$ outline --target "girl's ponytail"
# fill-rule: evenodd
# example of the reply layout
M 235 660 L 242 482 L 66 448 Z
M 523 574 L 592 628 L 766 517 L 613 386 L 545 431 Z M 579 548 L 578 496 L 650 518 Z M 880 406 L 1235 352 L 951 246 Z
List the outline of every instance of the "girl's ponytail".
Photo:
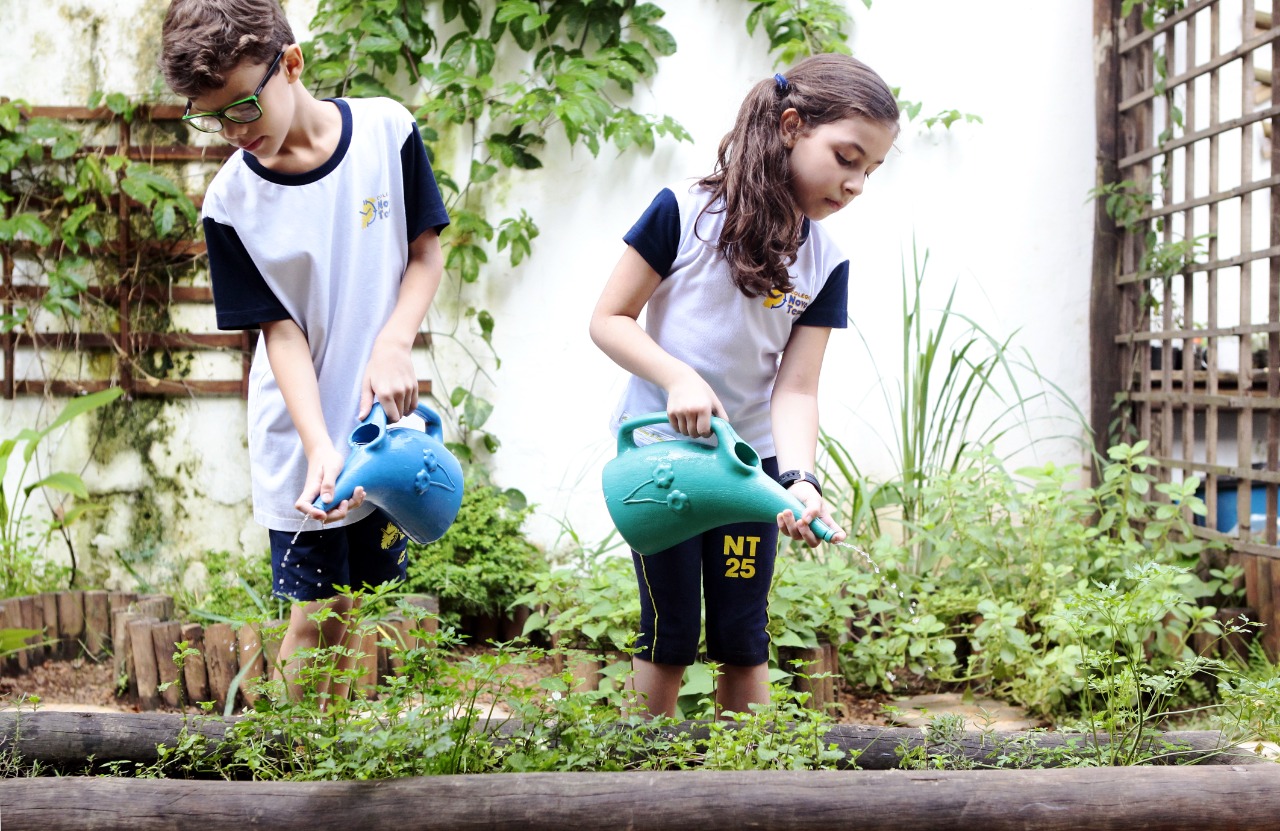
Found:
M 781 137 L 780 120 L 785 109 L 796 108 L 805 130 L 856 115 L 896 126 L 899 115 L 896 99 L 882 79 L 872 69 L 850 56 L 830 54 L 808 57 L 790 70 L 756 84 L 745 97 L 732 130 L 720 142 L 715 170 L 699 182 L 713 192 L 707 210 L 724 211 L 726 221 L 716 246 L 729 263 L 735 284 L 746 296 L 755 297 L 792 290 L 787 268 L 796 259 L 803 219 L 799 216 L 789 186 L 789 158 Z

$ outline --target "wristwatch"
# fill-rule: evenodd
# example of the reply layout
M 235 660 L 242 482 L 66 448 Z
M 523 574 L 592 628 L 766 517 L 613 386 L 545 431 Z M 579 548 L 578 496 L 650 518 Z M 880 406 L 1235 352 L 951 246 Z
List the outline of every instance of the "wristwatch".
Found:
M 785 489 L 800 481 L 804 481 L 810 483 L 822 496 L 822 488 L 815 474 L 806 471 L 796 470 L 789 470 L 780 474 L 778 478 L 778 483 Z

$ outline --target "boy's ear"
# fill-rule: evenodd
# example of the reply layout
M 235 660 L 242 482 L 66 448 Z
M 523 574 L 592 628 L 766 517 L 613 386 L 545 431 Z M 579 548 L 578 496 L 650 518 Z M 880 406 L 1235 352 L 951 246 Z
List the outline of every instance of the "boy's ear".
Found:
M 791 149 L 801 134 L 803 127 L 803 120 L 795 108 L 787 108 L 780 116 L 779 124 L 780 138 L 785 148 Z
M 291 83 L 298 80 L 302 73 L 305 62 L 301 48 L 296 42 L 285 47 L 282 63 L 287 81 Z

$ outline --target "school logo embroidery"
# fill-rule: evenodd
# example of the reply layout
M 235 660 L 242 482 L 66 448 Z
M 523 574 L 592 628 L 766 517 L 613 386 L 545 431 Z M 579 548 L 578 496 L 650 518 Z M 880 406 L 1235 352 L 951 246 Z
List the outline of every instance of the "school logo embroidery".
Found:
M 382 194 L 377 196 L 364 199 L 360 209 L 360 214 L 362 219 L 361 228 L 363 229 L 368 227 L 377 220 L 389 218 L 390 212 L 390 202 L 388 194 Z
M 391 522 L 383 529 L 382 535 L 381 546 L 383 550 L 388 550 L 403 538 L 403 532 Z
M 763 304 L 766 309 L 784 309 L 790 316 L 797 316 L 804 312 L 812 299 L 808 294 L 794 292 L 790 293 L 784 293 L 775 289 L 765 296 Z

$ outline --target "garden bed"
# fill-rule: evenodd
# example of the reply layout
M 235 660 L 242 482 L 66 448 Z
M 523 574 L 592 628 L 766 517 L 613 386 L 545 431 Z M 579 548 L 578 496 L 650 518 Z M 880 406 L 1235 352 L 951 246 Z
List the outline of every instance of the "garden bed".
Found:
M 138 702 L 127 695 L 120 696 L 112 661 L 82 658 L 65 661 L 47 661 L 13 677 L 0 677 L 0 707 L 12 706 L 24 697 L 39 697 L 39 709 L 90 712 L 141 712 Z M 892 698 L 883 694 L 871 694 L 853 689 L 841 679 L 834 679 L 835 704 L 830 713 L 834 723 L 842 724 L 887 725 L 889 722 L 883 710 Z M 509 666 L 508 670 L 517 676 L 517 684 L 531 686 L 556 672 L 554 659 L 548 657 L 534 664 Z M 454 650 L 459 659 L 494 652 L 490 648 L 469 646 Z M 181 712 L 180 708 L 163 704 L 157 709 L 161 712 Z M 188 707 L 187 712 L 196 712 L 198 708 Z

